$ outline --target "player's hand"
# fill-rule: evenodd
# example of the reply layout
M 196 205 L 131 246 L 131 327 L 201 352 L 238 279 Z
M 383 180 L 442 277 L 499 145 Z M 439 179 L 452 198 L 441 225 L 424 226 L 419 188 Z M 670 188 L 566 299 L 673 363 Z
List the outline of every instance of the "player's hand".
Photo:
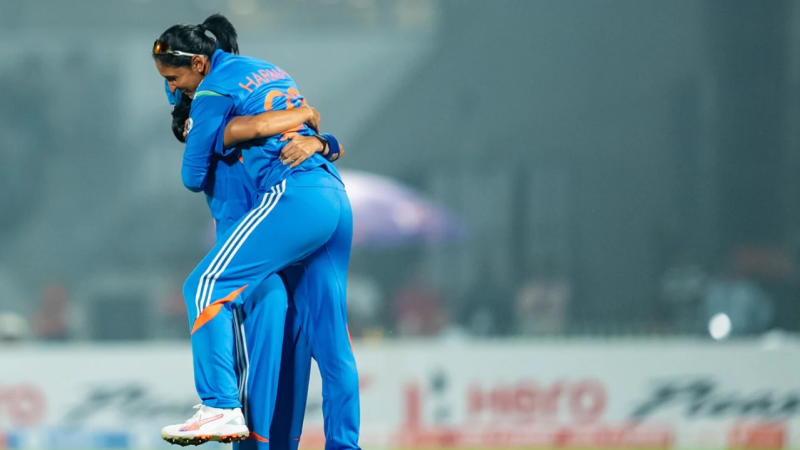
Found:
M 283 164 L 293 168 L 298 166 L 304 161 L 319 151 L 323 150 L 321 142 L 315 136 L 306 136 L 295 133 L 288 133 L 282 136 L 281 141 L 289 141 L 281 152 L 280 159 Z

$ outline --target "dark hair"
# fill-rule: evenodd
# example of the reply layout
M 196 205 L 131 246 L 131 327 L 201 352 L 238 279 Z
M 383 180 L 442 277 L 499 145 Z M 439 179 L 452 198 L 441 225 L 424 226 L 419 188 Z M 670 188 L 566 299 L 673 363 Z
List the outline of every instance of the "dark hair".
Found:
M 187 96 L 183 94 L 179 103 L 176 104 L 172 112 L 172 130 L 176 138 L 181 142 L 185 142 L 184 132 L 186 120 L 189 118 L 191 105 L 191 99 Z
M 238 53 L 237 32 L 229 20 L 221 14 L 212 14 L 201 25 L 173 25 L 159 36 L 158 41 L 164 43 L 171 49 L 185 52 L 205 55 L 210 58 L 217 48 L 230 53 Z M 190 66 L 192 57 L 167 54 L 154 54 L 153 57 L 165 65 L 174 66 Z

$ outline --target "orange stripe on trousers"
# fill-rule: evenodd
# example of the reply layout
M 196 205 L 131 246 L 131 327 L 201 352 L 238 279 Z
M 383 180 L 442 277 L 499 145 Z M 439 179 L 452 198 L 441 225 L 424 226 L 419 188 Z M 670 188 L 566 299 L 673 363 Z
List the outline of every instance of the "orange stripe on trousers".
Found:
M 219 312 L 224 304 L 235 300 L 248 285 L 246 285 L 232 292 L 225 297 L 213 303 L 204 309 L 195 321 L 191 334 L 193 334 L 200 328 L 214 318 Z
M 350 326 L 346 325 L 346 329 L 348 338 L 350 344 L 351 350 L 351 351 L 355 350 L 353 348 L 353 344 L 351 336 L 349 331 L 349 327 Z
M 250 438 L 254 439 L 261 442 L 269 442 L 269 440 L 251 431 L 250 434 Z

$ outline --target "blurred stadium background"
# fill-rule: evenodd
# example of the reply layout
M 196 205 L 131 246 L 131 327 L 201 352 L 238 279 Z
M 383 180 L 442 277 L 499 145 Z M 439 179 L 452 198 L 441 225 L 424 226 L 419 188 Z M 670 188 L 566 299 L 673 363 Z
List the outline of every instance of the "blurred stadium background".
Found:
M 0 156 L 0 448 L 159 448 L 158 427 L 185 417 L 195 402 L 181 284 L 211 244 L 213 234 L 204 199 L 183 189 L 178 175 L 182 148 L 170 135 L 168 107 L 148 50 L 156 36 L 172 23 L 199 23 L 210 13 L 223 12 L 239 28 L 242 53 L 270 60 L 288 71 L 348 150 L 339 166 L 356 179 L 390 184 L 379 208 L 358 217 L 347 302 L 362 382 L 363 447 L 551 448 L 800 448 L 800 271 L 800 1 L 481 0 L 82 0 L 78 2 L 3 0 L 0 4 Z M 322 446 L 319 381 L 312 382 L 303 448 Z

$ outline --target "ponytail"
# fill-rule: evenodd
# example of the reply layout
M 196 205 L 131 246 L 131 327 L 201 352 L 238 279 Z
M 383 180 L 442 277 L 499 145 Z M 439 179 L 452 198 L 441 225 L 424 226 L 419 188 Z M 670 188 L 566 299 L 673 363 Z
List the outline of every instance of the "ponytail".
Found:
M 186 53 L 205 55 L 210 58 L 217 48 L 230 53 L 238 53 L 237 32 L 228 19 L 220 14 L 212 14 L 201 25 L 174 25 L 163 32 L 156 42 L 161 43 L 167 48 Z M 167 65 L 174 66 L 189 66 L 191 62 L 191 56 L 171 54 L 167 53 L 152 54 L 154 58 Z
M 217 46 L 224 51 L 230 53 L 239 54 L 239 49 L 237 40 L 238 36 L 234 27 L 226 17 L 220 14 L 214 14 L 210 16 L 200 25 L 201 29 L 206 30 L 215 36 Z

